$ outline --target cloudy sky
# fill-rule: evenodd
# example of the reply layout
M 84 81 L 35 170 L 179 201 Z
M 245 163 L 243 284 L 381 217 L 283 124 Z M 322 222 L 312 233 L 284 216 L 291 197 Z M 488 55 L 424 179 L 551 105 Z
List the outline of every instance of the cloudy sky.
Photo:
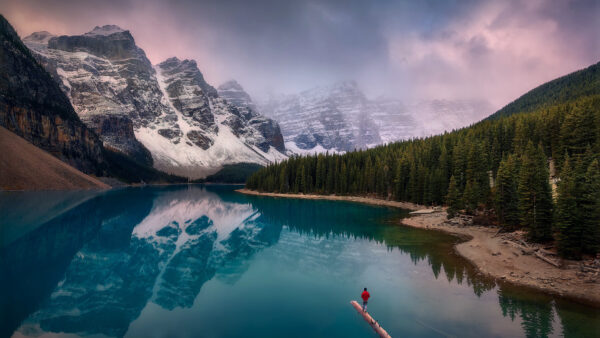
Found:
M 204 1 L 182 0 L 108 0 L 98 1 L 76 0 L 0 0 L 0 12 L 11 22 L 22 37 L 36 31 L 45 30 L 55 34 L 82 34 L 97 25 L 116 24 L 130 31 L 154 64 L 172 56 L 195 59 L 209 82 L 214 85 L 235 77 L 253 96 L 263 97 L 270 92 L 290 93 L 340 80 L 354 80 L 372 97 L 383 95 L 408 100 L 437 98 L 458 99 L 486 99 L 495 107 L 500 107 L 541 83 L 600 61 L 600 0 L 490 0 L 435 1 L 271 0 L 222 0 Z

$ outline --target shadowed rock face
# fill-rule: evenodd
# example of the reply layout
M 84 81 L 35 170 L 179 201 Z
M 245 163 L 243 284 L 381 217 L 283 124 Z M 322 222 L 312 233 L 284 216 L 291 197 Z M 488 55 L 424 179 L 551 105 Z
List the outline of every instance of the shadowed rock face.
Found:
M 208 137 L 204 136 L 203 134 L 198 131 L 194 130 L 190 131 L 186 134 L 186 135 L 189 140 L 194 144 L 199 147 L 206 150 L 207 149 L 214 143 L 214 141 Z
M 38 63 L 10 25 L 4 18 L 0 16 L 0 86 L 0 125 L 4 127 L 73 166 L 87 173 L 102 174 L 104 165 L 101 143 L 97 136 L 82 123 L 73 109 L 68 99 L 46 71 Z
M 97 135 L 101 135 L 106 147 L 117 146 L 120 148 L 112 148 L 116 150 L 127 154 L 138 162 L 151 166 L 152 164 L 152 158 L 150 152 L 135 139 L 132 120 L 122 116 L 99 116 L 97 115 L 90 118 L 91 125 L 96 127 L 95 131 Z

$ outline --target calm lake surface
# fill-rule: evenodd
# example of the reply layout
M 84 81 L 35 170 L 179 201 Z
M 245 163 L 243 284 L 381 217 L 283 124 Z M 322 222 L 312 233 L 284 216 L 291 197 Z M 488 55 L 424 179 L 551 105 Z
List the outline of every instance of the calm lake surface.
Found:
M 149 337 L 374 337 L 373 331 L 348 303 L 359 299 L 363 286 L 372 292 L 368 310 L 393 337 L 496 337 L 545 336 L 596 337 L 600 335 L 600 312 L 592 308 L 529 290 L 520 289 L 478 276 L 468 264 L 453 253 L 452 246 L 458 240 L 445 234 L 397 226 L 398 219 L 408 215 L 402 210 L 343 202 L 282 199 L 242 195 L 234 192 L 235 186 L 182 186 L 130 188 L 99 193 L 73 192 L 0 193 L 0 337 L 42 336 Z

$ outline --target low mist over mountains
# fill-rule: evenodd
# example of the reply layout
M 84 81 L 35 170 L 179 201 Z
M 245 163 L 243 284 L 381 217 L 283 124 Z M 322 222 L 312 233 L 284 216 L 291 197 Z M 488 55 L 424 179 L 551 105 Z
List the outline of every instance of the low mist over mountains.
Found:
M 489 115 L 493 109 L 488 102 L 471 100 L 425 100 L 407 103 L 400 100 L 386 98 L 368 99 L 355 82 L 346 81 L 323 87 L 318 87 L 293 95 L 273 96 L 260 104 L 260 111 L 279 122 L 286 142 L 286 147 L 298 153 L 332 151 L 341 152 L 372 147 L 378 145 L 415 137 L 427 136 L 462 127 L 480 120 Z
M 260 116 L 254 111 L 243 111 L 228 103 L 206 82 L 194 61 L 171 58 L 155 66 L 150 63 L 142 49 L 137 47 L 130 32 L 113 25 L 106 25 L 81 35 L 56 37 L 47 32 L 36 32 L 23 40 L 65 92 L 82 121 L 96 131 L 106 146 L 122 152 L 142 163 L 170 173 L 193 178 L 203 177 L 220 169 L 223 165 L 244 162 L 264 165 L 272 161 L 285 158 L 283 145 L 277 124 L 270 120 Z

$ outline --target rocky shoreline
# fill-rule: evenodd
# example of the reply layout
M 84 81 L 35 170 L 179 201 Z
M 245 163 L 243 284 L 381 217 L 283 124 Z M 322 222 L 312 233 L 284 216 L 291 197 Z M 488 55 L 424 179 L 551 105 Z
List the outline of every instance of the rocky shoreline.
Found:
M 238 192 L 245 194 L 274 197 L 345 201 L 401 208 L 416 211 L 408 218 L 401 220 L 400 224 L 411 227 L 441 231 L 460 237 L 465 240 L 456 245 L 455 249 L 458 254 L 469 261 L 482 273 L 498 280 L 529 287 L 549 293 L 572 299 L 578 302 L 600 308 L 600 282 L 598 260 L 586 262 L 559 260 L 552 257 L 550 253 L 541 246 L 529 244 L 523 241 L 521 232 L 499 234 L 498 228 L 471 225 L 468 219 L 453 219 L 448 222 L 446 211 L 436 210 L 411 203 L 381 200 L 375 198 L 346 196 L 264 193 L 240 188 Z

